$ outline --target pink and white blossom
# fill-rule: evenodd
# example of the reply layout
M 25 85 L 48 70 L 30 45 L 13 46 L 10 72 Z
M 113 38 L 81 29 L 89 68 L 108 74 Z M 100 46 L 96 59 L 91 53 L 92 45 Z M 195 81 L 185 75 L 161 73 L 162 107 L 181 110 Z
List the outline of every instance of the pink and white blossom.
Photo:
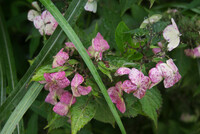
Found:
M 200 56 L 200 46 L 197 47 L 193 48 L 195 49 L 185 49 L 184 51 L 186 55 L 194 58 L 199 58 Z
M 118 76 L 119 74 L 119 76 L 123 75 L 131 73 L 129 72 L 132 70 L 126 67 L 121 67 L 116 71 L 115 75 Z
M 122 82 L 120 81 L 117 83 L 116 83 L 115 87 L 111 87 L 108 89 L 108 93 L 113 103 L 115 103 L 117 108 L 118 108 L 120 112 L 124 113 L 126 110 L 126 108 L 124 100 L 122 96 L 123 96 Z
M 53 63 L 52 68 L 57 68 L 55 67 L 63 66 L 65 62 L 69 59 L 69 57 L 68 53 L 62 51 L 65 49 L 63 47 L 56 55 L 54 58 L 54 59 Z
M 85 87 L 80 85 L 84 82 L 84 80 L 83 76 L 78 73 L 77 72 L 71 82 L 71 88 L 74 96 L 77 97 L 81 96 L 82 95 L 86 95 L 90 93 L 92 89 L 92 87 L 91 86 Z
M 58 114 L 62 116 L 66 116 L 69 110 L 69 106 L 66 104 L 62 102 L 58 102 L 53 108 L 53 111 Z
M 95 0 L 88 0 L 88 1 L 84 7 L 85 10 L 88 11 L 95 13 L 96 13 L 97 9 L 97 1 Z

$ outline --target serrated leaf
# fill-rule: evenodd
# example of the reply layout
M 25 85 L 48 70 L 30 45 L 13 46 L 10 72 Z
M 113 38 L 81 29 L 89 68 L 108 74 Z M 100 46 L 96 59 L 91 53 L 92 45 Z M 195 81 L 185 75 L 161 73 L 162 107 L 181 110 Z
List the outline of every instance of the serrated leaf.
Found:
M 105 100 L 101 98 L 96 98 L 96 102 L 94 103 L 97 103 L 97 108 L 94 118 L 95 119 L 102 122 L 106 123 L 110 123 L 113 127 L 114 126 L 115 120 L 112 114 L 112 113 L 109 108 L 108 105 L 107 105 Z
M 123 115 L 123 116 L 128 117 L 132 117 L 132 118 L 136 116 L 142 112 L 142 107 L 139 101 L 136 97 L 133 96 L 133 94 L 125 94 L 124 97 L 125 98 L 126 110 L 124 114 Z
M 147 90 L 146 94 L 143 98 L 139 100 L 142 105 L 142 109 L 146 116 L 147 116 L 151 119 L 152 119 L 156 127 L 157 127 L 157 110 L 161 107 L 162 101 L 161 95 L 159 91 L 156 87 L 154 87 L 152 88 L 148 90 Z
M 126 24 L 122 21 L 118 24 L 118 25 L 115 31 L 115 40 L 118 48 L 121 52 L 122 54 L 124 51 L 124 47 L 125 43 L 129 42 L 130 43 L 132 39 L 130 35 L 129 34 L 125 34 L 126 31 L 129 31 L 129 29 Z
M 77 101 L 72 107 L 70 111 L 71 111 L 71 122 L 72 134 L 75 134 L 89 122 L 94 116 L 96 112 L 96 105 L 92 99 L 87 96 L 79 98 L 78 97 Z
M 45 80 L 44 75 L 44 73 L 52 73 L 57 72 L 62 70 L 63 71 L 68 69 L 70 67 L 64 66 L 53 68 L 52 69 L 52 65 L 43 65 L 45 66 L 40 66 L 42 67 L 38 68 L 35 74 L 32 78 L 31 81 L 40 81 Z

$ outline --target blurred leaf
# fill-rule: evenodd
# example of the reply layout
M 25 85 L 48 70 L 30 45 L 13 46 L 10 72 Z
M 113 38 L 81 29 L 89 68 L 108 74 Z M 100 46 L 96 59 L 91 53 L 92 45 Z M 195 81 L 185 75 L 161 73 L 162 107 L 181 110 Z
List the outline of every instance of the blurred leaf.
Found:
M 122 21 L 122 22 L 119 23 L 116 29 L 115 34 L 115 40 L 118 47 L 118 48 L 121 52 L 122 54 L 124 51 L 124 47 L 125 43 L 130 43 L 132 39 L 130 35 L 129 34 L 125 34 L 123 33 L 129 30 L 129 29 L 126 24 Z
M 122 17 L 124 13 L 130 8 L 131 8 L 131 7 L 133 3 L 137 3 L 138 0 L 123 0 L 120 2 L 121 6 L 121 15 Z
M 5 72 L 6 72 L 4 67 L 3 64 L 4 66 L 3 62 L 3 58 L 1 55 L 0 60 L 0 84 L 1 82 L 0 87 L 1 85 L 0 89 L 1 87 L 0 92 L 0 106 L 3 104 L 6 99 L 6 76 Z M 2 48 L 0 51 L 1 53 Z
M 109 108 L 107 104 L 106 105 L 106 101 L 102 98 L 96 98 L 96 102 L 94 103 L 97 103 L 97 108 L 94 118 L 95 119 L 102 122 L 106 123 L 110 123 L 113 127 L 114 126 L 115 120 L 112 114 L 112 113 Z
M 74 59 L 71 59 L 67 61 L 69 64 L 74 65 L 80 63 L 78 61 Z
M 26 94 L 16 107 L 14 111 L 13 111 L 11 115 L 4 126 L 1 132 L 1 134 L 11 134 L 14 130 L 17 124 L 21 119 L 25 113 L 34 101 L 42 89 L 44 87 L 37 82 L 35 82 L 27 89 L 29 91 Z
M 98 64 L 98 67 L 100 71 L 104 74 L 108 76 L 112 83 L 113 80 L 110 72 L 107 68 L 105 68 Z
M 150 2 L 150 9 L 152 7 L 155 1 L 156 0 L 149 0 Z
M 119 127 L 122 133 L 123 134 L 127 133 L 126 132 L 119 116 L 114 105 L 111 100 L 108 94 L 104 84 L 103 84 L 102 80 L 99 75 L 87 52 L 85 48 L 80 40 L 72 28 L 59 11 L 55 6 L 50 0 L 40 0 L 41 2 L 48 10 L 53 16 L 61 27 L 75 46 L 77 49 L 77 50 L 83 59 L 85 63 L 89 69 L 94 78 L 98 85 L 101 90 L 101 91 L 105 98 L 112 112 Z
M 32 34 L 31 35 L 31 39 L 30 43 L 29 48 L 30 57 L 32 58 L 35 52 L 40 44 L 40 40 L 41 36 L 38 31 L 37 29 L 33 28 Z
M 159 91 L 155 86 L 154 88 L 152 88 L 148 90 L 147 90 L 146 94 L 143 98 L 139 100 L 142 105 L 142 109 L 143 111 L 146 115 L 147 116 L 154 121 L 155 126 L 157 127 L 157 110 L 161 107 L 162 101 L 161 95 Z
M 34 110 L 34 113 L 36 113 L 42 117 L 46 119 L 47 117 L 47 113 L 46 115 L 47 109 L 46 111 L 47 108 L 45 106 L 46 103 L 45 102 L 41 102 L 37 100 L 35 100 L 31 106 L 32 107 L 30 107 L 33 112 Z
M 63 42 L 66 38 L 66 36 L 63 32 L 60 27 L 57 27 L 53 34 L 47 41 L 35 60 L 35 61 L 22 78 L 18 83 L 14 90 L 11 93 L 5 102 L 0 108 L 1 113 L 0 114 L 0 122 L 4 120 L 5 118 L 5 114 L 9 114 L 14 107 L 19 103 L 21 99 L 27 91 L 25 88 L 30 80 L 32 76 L 38 67 L 46 60 L 48 61 L 50 59 L 48 59 L 49 57 L 52 61 L 52 56 L 56 54 L 61 48 L 63 44 Z M 73 0 L 68 8 L 64 17 L 67 18 L 68 22 L 72 25 L 74 25 L 79 16 L 83 10 L 83 6 L 85 5 L 85 1 L 75 0 Z
M 141 53 L 137 52 L 128 59 L 133 60 L 137 60 L 135 61 L 140 60 L 144 57 L 143 56 Z
M 72 107 L 70 111 L 71 111 L 71 128 L 72 134 L 75 134 L 85 125 L 93 118 L 96 112 L 96 106 L 94 102 L 90 97 L 89 99 L 86 95 L 86 97 L 81 97 L 77 99 L 77 101 Z
M 33 113 L 30 118 L 28 122 L 26 133 L 27 134 L 38 134 L 38 115 L 35 113 Z

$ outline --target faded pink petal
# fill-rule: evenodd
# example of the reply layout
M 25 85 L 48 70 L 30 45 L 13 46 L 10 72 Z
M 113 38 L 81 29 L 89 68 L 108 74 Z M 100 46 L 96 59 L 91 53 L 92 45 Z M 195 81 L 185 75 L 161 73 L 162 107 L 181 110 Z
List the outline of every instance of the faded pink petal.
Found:
M 76 87 L 78 88 L 78 92 L 82 95 L 86 95 L 90 93 L 92 89 L 91 86 L 86 87 L 78 85 L 80 86 Z
M 71 82 L 71 86 L 73 87 L 77 87 L 84 82 L 84 80 L 83 76 L 78 73 L 77 72 Z
M 162 72 L 162 74 L 164 78 L 168 77 L 173 76 L 173 71 L 170 67 L 170 65 L 169 67 L 166 63 L 162 63 L 160 64 L 159 65 L 159 66 Z
M 52 81 L 52 77 L 51 77 L 50 73 L 44 73 L 44 77 L 46 81 L 47 82 L 51 82 Z
M 127 93 L 128 93 L 128 94 L 133 92 L 137 90 L 137 85 L 133 84 L 130 80 L 125 80 L 127 81 L 124 81 L 122 85 L 122 89 Z
M 39 13 L 37 11 L 33 10 L 29 10 L 28 15 L 29 16 L 27 16 L 29 21 L 33 21 L 35 18 L 35 17 L 39 16 Z
M 187 56 L 194 57 L 194 53 L 193 49 L 185 49 L 184 51 Z
M 36 16 L 33 21 L 34 25 L 36 28 L 36 29 L 40 29 L 44 27 L 44 22 L 42 18 L 40 17 L 42 16 Z
M 139 99 L 143 98 L 145 95 L 147 89 L 139 88 L 141 89 L 139 89 L 132 94 Z
M 175 72 L 179 71 L 178 70 L 178 69 L 174 63 L 172 59 L 170 59 L 166 61 L 167 65 Z
M 122 96 L 123 95 L 122 82 L 120 81 L 116 83 L 115 86 L 116 89 L 118 93 Z
M 58 114 L 62 116 L 66 116 L 68 112 L 69 109 L 67 104 L 60 102 L 59 102 L 53 107 L 53 111 Z
M 100 33 L 97 33 L 97 35 L 92 41 L 92 45 L 94 49 L 94 50 L 99 52 L 99 51 L 103 52 L 109 49 L 110 47 L 107 42 L 105 39 L 104 41 L 104 39 Z
M 175 80 L 174 77 L 166 77 L 164 80 L 164 86 L 165 88 L 169 88 L 173 86 L 175 84 Z
M 64 103 L 68 105 L 72 105 L 76 102 L 76 98 L 74 97 L 73 96 L 70 92 L 66 91 L 62 94 L 62 95 L 60 99 L 60 102 Z
M 63 66 L 65 62 L 69 59 L 69 57 L 68 53 L 62 51 L 65 49 L 63 47 L 56 55 L 54 58 L 53 64 L 52 67 L 53 68 L 60 66 Z
M 145 76 L 144 76 L 142 80 L 141 79 L 140 88 L 147 90 L 145 89 L 148 89 L 151 81 L 150 81 L 149 77 Z
M 132 70 L 126 67 L 120 67 L 116 72 L 115 74 L 118 75 L 122 76 L 121 75 L 129 74 L 131 71 Z
M 45 99 L 45 102 L 49 103 L 53 105 L 56 105 L 57 101 L 56 92 L 49 92 L 49 93 Z
M 149 76 L 150 80 L 154 83 L 160 83 L 158 82 L 162 81 L 163 77 L 162 76 L 162 71 L 161 70 L 156 68 L 151 68 L 153 69 L 149 70 Z
M 129 74 L 129 78 L 133 84 L 136 84 L 137 86 L 141 84 L 142 79 L 144 78 L 144 74 L 140 71 L 134 68 L 132 68 Z
M 78 91 L 77 87 L 75 87 L 71 86 L 72 91 L 73 95 L 73 96 L 78 97 L 82 96 L 81 95 Z
M 58 80 L 57 79 L 57 84 L 60 88 L 64 88 L 70 85 L 70 82 L 66 76 L 65 78 Z
M 69 48 L 75 48 L 74 44 L 71 42 L 65 42 L 66 47 Z
M 120 98 L 117 91 L 115 87 L 110 87 L 107 92 L 108 92 L 109 95 L 113 103 L 117 103 L 117 100 L 120 99 Z
M 121 99 L 117 100 L 116 106 L 119 110 L 122 114 L 123 113 L 127 110 L 126 109 L 125 103 L 123 98 L 119 98 Z

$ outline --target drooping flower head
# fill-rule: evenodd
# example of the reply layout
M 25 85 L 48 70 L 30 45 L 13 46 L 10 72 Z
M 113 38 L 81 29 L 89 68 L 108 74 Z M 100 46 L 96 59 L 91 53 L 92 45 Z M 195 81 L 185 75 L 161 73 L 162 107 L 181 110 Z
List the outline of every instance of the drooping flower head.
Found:
M 65 49 L 63 47 L 56 55 L 54 58 L 54 59 L 53 63 L 52 68 L 57 68 L 55 67 L 63 66 L 65 62 L 69 59 L 69 57 L 68 53 L 62 51 Z
M 96 13 L 97 9 L 97 1 L 95 0 L 88 0 L 88 1 L 84 7 L 85 10 L 88 11 L 95 13 Z
M 113 103 L 115 103 L 117 108 L 118 108 L 120 112 L 124 113 L 126 110 L 126 108 L 124 100 L 122 96 L 123 96 L 122 82 L 120 81 L 117 83 L 116 83 L 115 87 L 111 87 L 108 89 L 108 93 Z
M 75 97 L 78 97 L 82 95 L 86 95 L 90 93 L 92 89 L 91 86 L 85 87 L 80 85 L 84 82 L 84 80 L 83 76 L 78 73 L 77 72 L 71 82 L 71 86 L 73 94 Z

